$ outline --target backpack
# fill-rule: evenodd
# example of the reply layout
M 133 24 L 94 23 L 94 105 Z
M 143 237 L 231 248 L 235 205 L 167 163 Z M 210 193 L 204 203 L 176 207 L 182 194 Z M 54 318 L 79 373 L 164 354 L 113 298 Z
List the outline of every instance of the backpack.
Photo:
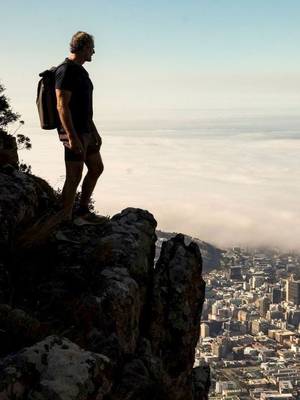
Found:
M 60 121 L 57 109 L 57 106 L 55 90 L 55 75 L 56 71 L 63 63 L 56 67 L 53 67 L 40 73 L 39 75 L 41 78 L 38 83 L 36 103 L 37 105 L 41 128 L 47 130 L 59 128 L 61 124 Z

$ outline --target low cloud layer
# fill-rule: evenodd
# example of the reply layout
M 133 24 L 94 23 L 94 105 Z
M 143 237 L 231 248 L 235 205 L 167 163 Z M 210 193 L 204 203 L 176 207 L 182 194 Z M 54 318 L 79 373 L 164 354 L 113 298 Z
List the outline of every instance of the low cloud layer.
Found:
M 288 131 L 281 130 L 257 127 L 252 132 L 239 130 L 237 126 L 224 132 L 219 128 L 207 126 L 198 132 L 186 130 L 168 131 L 141 130 L 132 134 L 128 132 L 103 132 L 103 147 L 102 151 L 105 167 L 105 172 L 95 191 L 96 208 L 103 214 L 113 214 L 128 206 L 146 208 L 155 214 L 160 229 L 183 232 L 223 247 L 232 245 L 253 246 L 265 245 L 278 246 L 287 250 L 295 249 L 300 251 L 300 156 L 300 137 L 290 126 Z M 54 185 L 61 187 L 64 170 L 62 150 L 54 137 L 44 137 L 44 147 L 46 140 L 49 157 L 40 153 L 41 137 L 37 134 L 34 139 L 34 150 L 26 155 L 35 173 L 43 175 Z

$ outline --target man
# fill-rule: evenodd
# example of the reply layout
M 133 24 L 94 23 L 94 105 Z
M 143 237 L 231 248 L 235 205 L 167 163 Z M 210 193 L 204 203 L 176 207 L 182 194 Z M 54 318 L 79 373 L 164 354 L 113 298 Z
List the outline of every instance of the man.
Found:
M 101 217 L 97 217 L 95 222 L 95 215 L 90 213 L 88 206 L 92 193 L 99 177 L 103 171 L 103 164 L 100 153 L 100 149 L 102 141 L 93 121 L 93 109 L 92 98 L 93 86 L 88 74 L 82 65 L 86 62 L 90 62 L 94 53 L 94 40 L 92 36 L 85 32 L 79 31 L 73 35 L 70 45 L 70 53 L 68 57 L 57 69 L 55 79 L 55 86 L 57 102 L 57 107 L 61 123 L 61 127 L 58 129 L 59 137 L 63 143 L 65 151 L 65 156 L 66 176 L 62 194 L 64 216 L 67 221 L 72 219 L 73 208 L 77 189 L 81 180 L 84 163 L 87 167 L 87 173 L 83 181 L 79 208 L 76 213 L 77 217 L 77 223 L 100 222 Z

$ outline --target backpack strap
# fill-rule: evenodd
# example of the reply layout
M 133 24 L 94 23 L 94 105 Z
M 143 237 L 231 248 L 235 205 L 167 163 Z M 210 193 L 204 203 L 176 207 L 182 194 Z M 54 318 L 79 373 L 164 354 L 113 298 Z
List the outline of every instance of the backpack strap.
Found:
M 60 66 L 61 66 L 68 63 L 67 62 L 65 59 L 62 63 L 55 67 L 56 66 L 51 67 L 51 68 L 44 71 L 40 73 L 39 74 L 40 77 L 47 77 L 45 76 L 53 74 Z

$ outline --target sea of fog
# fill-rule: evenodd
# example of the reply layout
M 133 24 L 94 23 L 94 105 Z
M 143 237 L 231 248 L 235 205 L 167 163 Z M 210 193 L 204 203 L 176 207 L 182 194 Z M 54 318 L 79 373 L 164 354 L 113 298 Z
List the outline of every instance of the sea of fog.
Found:
M 185 233 L 220 246 L 239 245 L 265 245 L 278 246 L 288 250 L 300 249 L 300 115 L 295 112 L 277 113 L 269 111 L 229 113 L 222 110 L 211 112 L 192 110 L 187 117 L 183 109 L 177 113 L 171 112 L 162 118 L 138 117 L 134 119 L 126 118 L 100 118 L 96 122 L 103 139 L 102 155 L 105 167 L 94 194 L 96 208 L 101 214 L 112 215 L 127 207 L 137 207 L 147 209 L 154 214 L 160 229 Z M 30 135 L 33 146 L 31 151 L 22 151 L 20 155 L 24 162 L 31 164 L 33 173 L 42 176 L 54 187 L 62 187 L 64 179 L 63 150 L 55 131 L 43 131 L 35 124 L 22 127 L 22 133 Z

